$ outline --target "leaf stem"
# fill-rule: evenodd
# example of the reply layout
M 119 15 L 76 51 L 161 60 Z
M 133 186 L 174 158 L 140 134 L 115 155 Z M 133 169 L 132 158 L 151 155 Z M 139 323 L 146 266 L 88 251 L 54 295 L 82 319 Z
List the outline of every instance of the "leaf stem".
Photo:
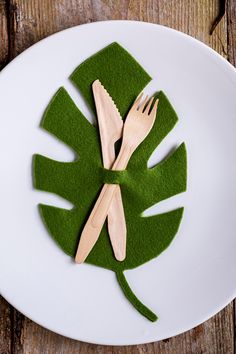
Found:
M 117 271 L 116 274 L 118 282 L 123 291 L 123 292 L 126 297 L 130 302 L 139 312 L 140 313 L 148 319 L 153 322 L 155 322 L 158 318 L 155 313 L 154 313 L 143 304 L 136 296 L 131 289 L 122 271 Z

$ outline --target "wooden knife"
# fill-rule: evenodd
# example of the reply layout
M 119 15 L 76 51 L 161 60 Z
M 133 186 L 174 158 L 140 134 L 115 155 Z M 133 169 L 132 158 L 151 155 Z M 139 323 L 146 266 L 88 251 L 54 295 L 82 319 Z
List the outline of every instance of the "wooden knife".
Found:
M 102 151 L 103 163 L 105 168 L 110 169 L 112 166 L 116 158 L 115 153 L 115 142 L 121 138 L 123 129 L 123 122 L 120 114 L 113 100 L 99 80 L 95 80 L 92 85 L 96 108 L 99 128 Z M 110 206 L 108 214 L 108 231 L 114 253 L 117 260 L 122 261 L 126 258 L 126 235 L 127 234 L 125 217 L 122 200 L 121 191 L 120 187 L 118 186 Z

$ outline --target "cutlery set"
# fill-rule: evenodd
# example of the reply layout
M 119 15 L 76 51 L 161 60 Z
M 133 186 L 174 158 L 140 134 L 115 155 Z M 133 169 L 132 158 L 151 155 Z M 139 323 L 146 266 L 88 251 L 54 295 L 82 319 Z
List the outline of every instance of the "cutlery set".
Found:
M 133 153 L 148 135 L 152 128 L 156 118 L 158 99 L 153 105 L 154 97 L 149 100 L 148 96 L 142 101 L 143 94 L 141 93 L 135 101 L 128 114 L 124 123 L 115 104 L 110 96 L 99 80 L 95 80 L 92 86 L 98 120 L 103 162 L 104 168 L 116 171 L 125 170 Z M 109 236 L 115 256 L 118 261 L 123 261 L 126 256 L 126 225 L 120 186 L 117 184 L 104 184 L 104 185 L 88 219 L 81 234 L 79 243 L 75 259 L 76 263 L 83 263 L 86 259 L 98 239 L 104 223 L 107 218 Z M 117 159 L 115 153 L 115 143 L 122 137 L 122 143 Z

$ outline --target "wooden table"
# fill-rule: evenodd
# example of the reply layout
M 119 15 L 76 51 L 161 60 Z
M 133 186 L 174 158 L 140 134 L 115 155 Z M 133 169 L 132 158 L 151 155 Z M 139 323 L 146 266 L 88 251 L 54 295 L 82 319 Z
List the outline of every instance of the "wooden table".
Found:
M 42 38 L 60 30 L 79 24 L 101 20 L 119 19 L 140 20 L 165 25 L 187 33 L 197 38 L 213 48 L 226 58 L 234 65 L 236 65 L 236 0 L 227 0 L 226 13 L 212 35 L 208 35 L 210 28 L 220 9 L 219 0 L 101 0 L 0 0 L 0 69 L 25 49 Z M 53 333 L 32 322 L 21 314 L 1 298 L 0 303 L 0 354 L 15 353 L 65 354 L 82 353 L 142 353 L 181 354 L 200 353 L 213 354 L 233 354 L 236 349 L 236 319 L 235 302 L 230 304 L 223 310 L 211 319 L 191 331 L 170 339 L 145 345 L 124 347 L 110 347 L 92 345 L 68 339 Z

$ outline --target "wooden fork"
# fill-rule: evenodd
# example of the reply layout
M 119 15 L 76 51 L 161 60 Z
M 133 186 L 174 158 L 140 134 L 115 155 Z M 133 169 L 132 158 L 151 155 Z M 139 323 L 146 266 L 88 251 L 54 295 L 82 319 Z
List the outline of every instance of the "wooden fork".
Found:
M 118 156 L 111 170 L 123 170 L 126 168 L 130 158 L 133 153 L 149 133 L 153 126 L 156 116 L 158 101 L 157 99 L 152 109 L 151 107 L 154 97 L 152 97 L 148 103 L 148 95 L 145 99 L 142 104 L 141 101 L 143 94 L 141 94 L 134 103 L 129 112 L 124 125 L 122 145 Z M 76 263 L 83 263 L 92 249 L 99 237 L 101 230 L 106 218 L 112 199 L 118 185 L 110 184 L 104 184 L 99 196 L 83 230 L 80 239 L 75 259 Z

